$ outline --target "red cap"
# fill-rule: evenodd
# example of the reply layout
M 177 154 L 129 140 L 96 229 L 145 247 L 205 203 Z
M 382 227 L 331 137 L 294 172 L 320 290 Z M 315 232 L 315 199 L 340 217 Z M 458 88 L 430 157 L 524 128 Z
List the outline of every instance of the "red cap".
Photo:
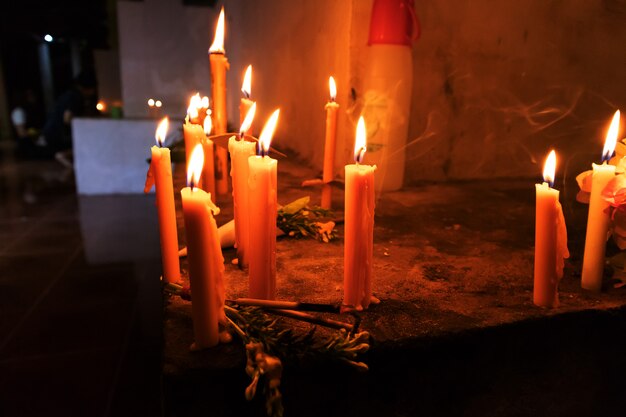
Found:
M 374 0 L 371 17 L 369 38 L 368 45 L 377 44 L 393 44 L 410 46 L 420 35 L 420 28 L 418 20 L 414 10 L 414 5 L 413 0 Z

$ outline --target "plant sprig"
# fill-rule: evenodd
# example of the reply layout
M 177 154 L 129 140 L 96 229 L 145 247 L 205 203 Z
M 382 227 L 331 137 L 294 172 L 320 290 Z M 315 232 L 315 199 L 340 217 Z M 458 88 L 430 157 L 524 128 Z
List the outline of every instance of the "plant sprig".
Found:
M 310 197 L 307 196 L 294 201 L 282 207 L 278 210 L 277 221 L 277 227 L 291 237 L 299 238 L 306 237 L 310 237 L 324 242 L 328 242 L 337 237 L 335 229 L 335 223 L 331 221 L 323 222 L 321 220 L 332 218 L 333 213 L 331 210 L 325 209 L 318 206 L 308 207 Z

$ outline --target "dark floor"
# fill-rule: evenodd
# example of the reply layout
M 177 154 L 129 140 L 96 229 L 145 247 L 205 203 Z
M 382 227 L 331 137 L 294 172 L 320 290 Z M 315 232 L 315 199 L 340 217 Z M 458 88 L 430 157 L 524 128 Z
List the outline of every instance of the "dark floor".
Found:
M 24 161 L 15 159 L 9 143 L 0 141 L 0 416 L 162 416 L 160 363 L 162 347 L 161 319 L 162 305 L 159 278 L 160 268 L 156 217 L 152 196 L 77 197 L 72 178 L 56 161 Z

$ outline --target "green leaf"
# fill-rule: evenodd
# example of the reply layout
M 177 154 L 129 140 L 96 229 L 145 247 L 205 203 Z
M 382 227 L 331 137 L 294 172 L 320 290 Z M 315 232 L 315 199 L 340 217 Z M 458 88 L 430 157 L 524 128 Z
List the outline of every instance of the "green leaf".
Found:
M 306 196 L 296 200 L 282 207 L 280 211 L 281 211 L 286 214 L 294 214 L 300 210 L 306 207 L 310 200 L 310 196 Z

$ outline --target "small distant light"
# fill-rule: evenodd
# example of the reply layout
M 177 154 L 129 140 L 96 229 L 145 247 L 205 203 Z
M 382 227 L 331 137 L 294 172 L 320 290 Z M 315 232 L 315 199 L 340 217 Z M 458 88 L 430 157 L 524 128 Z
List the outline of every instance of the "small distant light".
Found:
M 162 102 L 159 100 L 158 99 L 155 103 L 155 106 L 158 108 L 162 107 Z
M 99 101 L 96 105 L 96 109 L 99 111 L 104 111 L 106 107 L 104 103 L 105 102 Z
M 44 40 L 47 42 L 51 42 L 53 41 L 53 37 L 49 34 L 47 34 L 44 36 Z
M 148 101 L 148 105 L 151 107 L 153 107 L 155 104 L 154 98 L 153 100 L 151 97 Z

